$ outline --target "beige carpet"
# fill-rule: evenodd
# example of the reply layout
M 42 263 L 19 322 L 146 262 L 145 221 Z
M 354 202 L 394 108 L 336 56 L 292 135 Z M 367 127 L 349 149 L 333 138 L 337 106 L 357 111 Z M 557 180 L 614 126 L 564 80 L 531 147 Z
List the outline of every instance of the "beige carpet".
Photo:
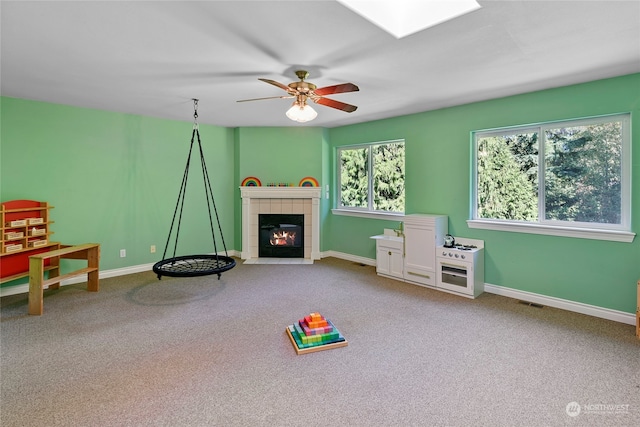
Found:
M 189 279 L 163 278 L 160 282 L 152 272 L 102 280 L 100 293 L 88 293 L 81 284 L 45 292 L 44 316 L 28 316 L 26 294 L 1 298 L 1 426 L 25 426 L 591 426 L 640 426 L 640 340 L 635 339 L 633 326 L 550 308 L 529 307 L 507 298 L 486 294 L 472 300 L 376 276 L 374 268 L 328 257 L 309 265 L 239 265 L 222 275 Z M 285 332 L 286 326 L 315 310 L 328 317 L 349 341 L 348 347 L 297 356 Z

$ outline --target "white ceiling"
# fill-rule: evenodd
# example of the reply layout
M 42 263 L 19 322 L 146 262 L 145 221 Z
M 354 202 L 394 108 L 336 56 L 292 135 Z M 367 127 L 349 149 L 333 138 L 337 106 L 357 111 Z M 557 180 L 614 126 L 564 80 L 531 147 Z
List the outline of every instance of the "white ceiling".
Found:
M 302 1 L 1 1 L 1 95 L 83 107 L 188 121 L 194 116 L 192 98 L 199 98 L 199 122 L 229 127 L 244 126 L 312 126 L 335 127 L 626 74 L 640 72 L 640 0 L 615 1 L 478 1 L 482 8 L 399 40 L 336 1 Z M 236 103 L 241 99 L 287 95 L 283 90 L 258 80 L 259 76 L 286 84 L 297 80 L 293 71 L 304 68 L 310 72 L 309 81 L 321 87 L 350 81 L 360 87 L 360 92 L 334 95 L 330 98 L 359 106 L 356 112 L 348 113 L 315 104 L 318 119 L 305 124 L 294 123 L 283 115 L 292 102 L 288 98 Z

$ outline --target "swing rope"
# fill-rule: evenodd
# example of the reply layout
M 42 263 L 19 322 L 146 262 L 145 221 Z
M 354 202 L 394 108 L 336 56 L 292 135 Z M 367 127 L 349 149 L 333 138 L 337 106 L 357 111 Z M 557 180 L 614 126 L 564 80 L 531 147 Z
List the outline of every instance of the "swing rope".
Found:
M 201 144 L 199 131 L 196 131 L 201 158 L 201 165 L 203 172 L 203 176 L 207 198 L 207 206 L 208 210 L 210 227 L 213 239 L 214 253 L 218 254 L 217 243 L 215 236 L 214 227 L 211 212 L 211 206 L 213 208 L 219 233 L 225 253 L 225 256 L 228 256 L 226 245 L 220 222 L 217 208 L 215 202 L 206 164 L 204 160 L 204 156 Z
M 235 261 L 228 254 L 217 209 L 215 202 L 202 147 L 197 120 L 198 116 L 197 112 L 198 100 L 194 98 L 194 123 L 189 151 L 180 189 L 163 255 L 163 260 L 153 265 L 153 270 L 160 280 L 162 275 L 177 277 L 187 277 L 216 274 L 220 280 L 222 271 L 227 271 L 235 266 Z M 188 179 L 194 143 L 197 139 L 198 144 L 205 191 L 205 196 L 209 218 L 209 222 L 213 243 L 213 255 L 198 255 L 176 256 Z M 215 215 L 224 251 L 224 256 L 218 254 L 218 247 L 215 235 L 211 206 Z M 172 257 L 167 259 L 166 254 L 170 244 L 176 217 L 178 219 Z
M 165 258 L 167 250 L 169 246 L 178 208 L 180 208 L 178 219 L 178 225 L 177 225 L 175 242 L 173 250 L 173 256 L 174 258 L 177 250 L 177 244 L 180 231 L 180 226 L 182 218 L 183 209 L 184 205 L 184 196 L 186 193 L 186 187 L 190 166 L 191 155 L 193 144 L 194 139 L 192 135 L 191 144 L 185 170 L 183 176 L 182 182 L 179 193 L 170 228 L 169 233 L 163 254 L 163 259 Z M 195 133 L 195 128 L 193 132 Z

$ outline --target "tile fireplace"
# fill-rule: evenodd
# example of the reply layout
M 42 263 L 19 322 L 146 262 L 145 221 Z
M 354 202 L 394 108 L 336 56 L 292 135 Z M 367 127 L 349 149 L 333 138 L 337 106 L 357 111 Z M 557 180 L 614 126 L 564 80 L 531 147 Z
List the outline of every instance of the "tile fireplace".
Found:
M 240 187 L 242 200 L 242 247 L 241 258 L 245 260 L 253 260 L 261 258 L 300 258 L 306 260 L 320 259 L 319 243 L 320 233 L 319 221 L 320 217 L 320 203 L 321 189 L 317 187 Z M 298 252 L 291 254 L 289 249 L 279 254 L 277 250 L 284 246 L 285 241 L 274 241 L 278 247 L 275 252 L 260 250 L 260 236 L 261 232 L 260 219 L 264 215 L 286 215 L 285 221 L 277 221 L 277 225 L 285 224 L 285 227 L 273 227 L 280 229 L 277 233 L 286 233 L 294 225 L 291 217 L 301 217 L 302 225 L 295 225 L 303 233 L 291 246 L 299 246 Z M 275 240 L 284 238 L 275 236 Z M 273 238 L 273 231 L 269 237 Z M 272 220 L 271 225 L 276 224 Z

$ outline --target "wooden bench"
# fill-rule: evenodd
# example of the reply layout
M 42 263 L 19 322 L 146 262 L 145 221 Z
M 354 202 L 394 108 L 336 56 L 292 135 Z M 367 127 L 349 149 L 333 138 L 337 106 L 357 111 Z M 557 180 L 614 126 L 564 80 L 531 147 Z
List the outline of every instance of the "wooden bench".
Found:
M 60 282 L 66 279 L 87 273 L 87 287 L 88 291 L 96 292 L 99 291 L 99 267 L 100 249 L 99 244 L 91 243 L 74 246 L 63 246 L 59 249 L 41 253 L 29 257 L 29 284 L 28 311 L 30 315 L 42 315 L 43 311 L 43 291 L 45 288 L 56 289 L 60 287 Z M 59 274 L 60 268 L 49 269 L 49 275 L 48 279 L 44 280 L 45 266 L 45 260 L 49 259 L 52 265 L 59 266 L 59 261 L 61 258 L 66 259 L 76 259 L 87 260 L 87 267 L 61 275 Z

